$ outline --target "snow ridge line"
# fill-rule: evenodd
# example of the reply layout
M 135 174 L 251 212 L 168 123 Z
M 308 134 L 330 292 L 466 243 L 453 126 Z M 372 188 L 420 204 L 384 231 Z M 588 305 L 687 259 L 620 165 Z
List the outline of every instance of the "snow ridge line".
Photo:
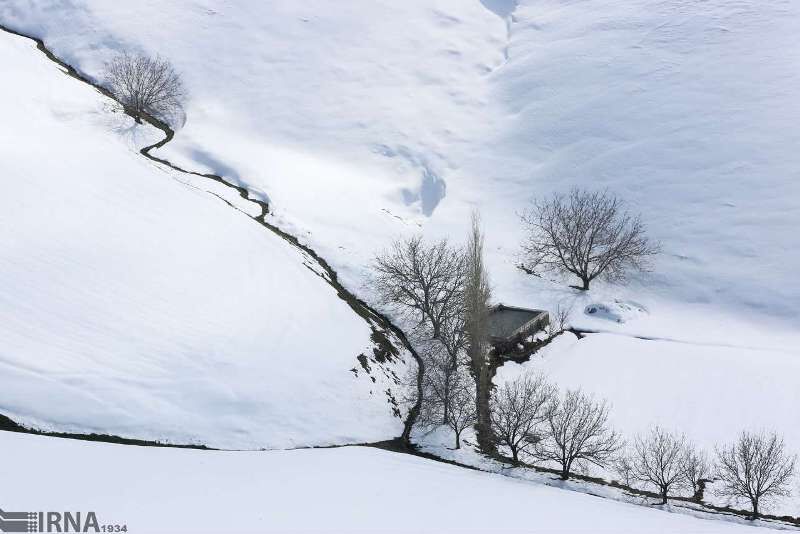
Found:
M 310 246 L 301 242 L 298 238 L 266 220 L 269 210 L 268 202 L 250 197 L 250 192 L 247 187 L 229 182 L 219 175 L 188 170 L 180 167 L 167 160 L 150 154 L 151 150 L 161 148 L 174 138 L 176 132 L 166 123 L 146 112 L 141 116 L 148 124 L 162 131 L 164 139 L 141 149 L 140 153 L 148 159 L 178 172 L 208 179 L 235 190 L 241 198 L 260 207 L 261 213 L 255 217 L 225 201 L 231 207 L 244 214 L 314 260 L 324 272 L 325 276 L 320 275 L 350 307 L 353 311 L 367 322 L 373 333 L 371 337 L 374 344 L 376 356 L 390 360 L 398 355 L 398 350 L 386 334 L 393 335 L 413 357 L 418 366 L 417 383 L 418 394 L 416 403 L 410 410 L 404 422 L 404 430 L 399 439 L 410 447 L 410 434 L 421 407 L 422 372 L 424 364 L 405 334 L 389 317 L 371 306 L 346 288 L 339 280 L 336 270 Z M 41 431 L 25 427 L 0 414 L 0 430 L 8 430 L 53 436 L 146 446 L 210 449 L 204 445 L 181 445 L 126 438 L 103 434 L 78 434 Z M 110 91 L 58 57 L 45 45 L 42 39 L 10 28 L 0 23 L 0 30 L 35 42 L 38 49 L 51 61 L 57 64 L 69 76 L 92 87 L 105 96 L 120 104 L 127 114 L 131 115 L 126 108 Z

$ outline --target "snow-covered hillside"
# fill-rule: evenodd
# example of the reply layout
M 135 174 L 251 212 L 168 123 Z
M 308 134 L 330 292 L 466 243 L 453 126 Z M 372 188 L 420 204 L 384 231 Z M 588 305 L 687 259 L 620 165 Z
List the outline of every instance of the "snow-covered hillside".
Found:
M 112 111 L 111 101 L 84 84 L 65 75 L 26 39 L 1 33 L 0 58 L 4 74 L 0 98 L 8 104 L 0 131 L 0 356 L 0 412 L 26 424 L 59 431 L 109 433 L 128 437 L 231 448 L 269 448 L 373 441 L 397 437 L 404 427 L 385 392 L 397 390 L 393 373 L 402 375 L 411 359 L 402 353 L 382 366 L 374 361 L 371 325 L 357 315 L 326 281 L 315 261 L 203 189 L 210 184 L 168 171 L 138 155 L 138 148 L 161 137 L 160 131 L 135 126 L 129 117 Z M 368 376 L 357 358 L 363 354 L 373 373 Z
M 134 533 L 265 532 L 391 532 L 399 533 L 514 532 L 658 533 L 673 532 L 746 534 L 767 531 L 746 526 L 694 518 L 611 501 L 370 448 L 357 447 L 323 450 L 248 452 L 218 452 L 130 447 L 1 433 L 0 447 L 8 457 L 26 457 L 26 462 L 9 462 L 1 469 L 4 480 L 15 480 L 14 491 L 4 495 L 3 510 L 95 511 L 100 523 L 124 523 Z M 87 472 L 104 473 L 102 482 L 86 477 Z
M 797 179 L 800 106 L 791 89 L 798 83 L 797 48 L 792 45 L 800 19 L 798 3 L 778 1 L 704 2 L 625 0 L 611 2 L 539 0 L 364 2 L 242 2 L 222 4 L 197 0 L 127 2 L 11 0 L 0 6 L 1 22 L 40 35 L 61 57 L 98 77 L 104 61 L 121 49 L 142 49 L 169 57 L 183 72 L 191 93 L 185 125 L 161 153 L 192 168 L 213 170 L 265 192 L 275 208 L 275 222 L 298 233 L 338 267 L 350 287 L 359 291 L 369 256 L 395 235 L 421 230 L 460 237 L 468 210 L 477 205 L 483 210 L 497 300 L 526 305 L 573 304 L 573 323 L 592 328 L 702 343 L 785 350 L 798 342 L 800 296 L 794 274 L 800 262 L 793 232 L 800 223 L 800 183 Z M 628 288 L 599 285 L 591 294 L 577 294 L 560 284 L 524 276 L 513 267 L 520 232 L 515 215 L 534 195 L 562 189 L 574 184 L 612 188 L 639 209 L 664 248 L 653 275 L 638 279 Z M 582 311 L 598 303 L 636 312 L 592 318 Z M 246 267 L 234 260 L 233 273 Z
M 713 457 L 714 447 L 732 442 L 742 430 L 773 429 L 783 434 L 790 453 L 800 453 L 800 427 L 796 424 L 797 408 L 800 404 L 800 356 L 797 352 L 715 345 L 701 345 L 661 340 L 647 340 L 612 334 L 591 334 L 580 340 L 571 333 L 565 333 L 521 366 L 510 361 L 498 370 L 494 383 L 501 384 L 526 372 L 540 372 L 563 388 L 580 388 L 596 397 L 610 401 L 610 423 L 629 440 L 637 434 L 645 434 L 654 424 L 685 435 L 697 446 Z M 770 513 L 795 516 L 800 514 L 800 481 L 794 480 L 794 497 L 769 503 Z M 594 470 L 595 474 L 610 480 L 620 476 L 612 471 Z M 709 490 L 708 499 L 715 503 L 713 492 Z M 721 499 L 717 504 L 732 504 Z
M 497 373 L 498 384 L 527 369 L 542 370 L 561 387 L 578 387 L 612 401 L 611 422 L 628 438 L 655 423 L 682 432 L 708 451 L 745 429 L 774 429 L 785 435 L 789 451 L 800 452 L 796 407 L 800 401 L 800 292 L 796 230 L 800 225 L 800 46 L 800 3 L 790 0 L 368 0 L 283 2 L 196 0 L 2 0 L 0 24 L 40 37 L 58 56 L 96 80 L 117 52 L 139 50 L 167 57 L 180 71 L 191 95 L 175 139 L 154 153 L 186 168 L 217 173 L 270 201 L 269 221 L 309 244 L 334 266 L 349 289 L 371 302 L 365 276 L 371 256 L 394 237 L 417 232 L 461 240 L 474 207 L 482 212 L 495 300 L 529 307 L 571 307 L 572 325 L 599 332 L 580 339 L 567 333 L 523 366 L 508 364 Z M 341 299 L 316 261 L 253 220 L 256 208 L 217 183 L 168 170 L 137 153 L 162 134 L 134 123 L 88 86 L 64 75 L 27 40 L 0 33 L 1 100 L 7 104 L 0 142 L 0 413 L 38 428 L 244 449 L 279 448 L 378 441 L 401 434 L 398 381 L 413 363 L 405 352 L 380 365 L 375 359 L 375 328 Z M 113 521 L 135 518 L 140 531 L 199 531 L 181 518 L 220 505 L 233 512 L 206 522 L 207 530 L 236 529 L 448 530 L 513 528 L 529 530 L 719 532 L 746 528 L 653 511 L 364 448 L 231 454 L 118 447 L 2 434 L 0 449 L 21 461 L 0 473 L 21 487 L 2 507 L 79 507 L 90 500 Z M 635 276 L 628 286 L 599 283 L 586 293 L 568 288 L 569 281 L 528 277 L 515 267 L 522 230 L 517 216 L 532 198 L 577 186 L 610 189 L 630 203 L 664 247 L 651 274 Z M 60 486 L 84 471 L 112 473 L 123 483 L 102 494 L 89 486 Z M 46 489 L 28 482 L 32 472 L 58 474 Z M 800 515 L 796 496 L 769 510 Z M 463 510 L 503 510 L 483 517 Z
M 169 57 L 183 71 L 192 94 L 186 126 L 164 152 L 173 159 L 226 174 L 267 192 L 280 222 L 301 232 L 341 268 L 353 288 L 358 286 L 366 259 L 392 236 L 424 227 L 427 233 L 461 236 L 470 208 L 480 206 L 487 227 L 496 292 L 500 300 L 544 306 L 574 298 L 562 286 L 524 277 L 513 268 L 520 229 L 515 215 L 533 196 L 575 185 L 612 188 L 639 210 L 665 248 L 653 275 L 639 280 L 629 289 L 598 287 L 595 299 L 632 299 L 648 310 L 648 316 L 625 326 L 628 330 L 663 336 L 691 328 L 720 341 L 719 325 L 795 331 L 800 323 L 800 293 L 793 274 L 800 262 L 793 232 L 800 222 L 798 156 L 800 105 L 792 89 L 798 85 L 796 34 L 800 28 L 800 6 L 790 1 L 703 2 L 630 0 L 568 2 L 563 0 L 460 0 L 258 2 L 223 3 L 200 0 L 109 2 L 98 0 L 9 0 L 0 7 L 0 21 L 41 35 L 60 54 L 92 75 L 99 75 L 103 61 L 121 48 L 142 49 Z

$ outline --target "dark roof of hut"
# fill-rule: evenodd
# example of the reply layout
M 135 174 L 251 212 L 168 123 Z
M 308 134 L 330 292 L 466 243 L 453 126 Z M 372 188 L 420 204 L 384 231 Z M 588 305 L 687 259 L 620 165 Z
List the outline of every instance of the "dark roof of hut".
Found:
M 491 308 L 489 318 L 489 333 L 491 338 L 496 339 L 508 339 L 525 330 L 546 311 L 508 306 L 499 304 Z

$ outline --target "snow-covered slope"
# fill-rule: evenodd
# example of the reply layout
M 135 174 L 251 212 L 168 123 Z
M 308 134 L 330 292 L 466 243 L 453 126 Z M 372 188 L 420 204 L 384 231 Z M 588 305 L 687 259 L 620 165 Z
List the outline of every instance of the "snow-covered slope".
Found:
M 521 366 L 510 361 L 500 368 L 494 381 L 498 384 L 513 379 L 526 372 L 542 372 L 562 388 L 580 388 L 596 397 L 610 401 L 610 423 L 628 440 L 638 434 L 645 434 L 655 425 L 684 435 L 713 459 L 715 446 L 733 442 L 741 431 L 775 430 L 784 437 L 788 451 L 792 454 L 800 452 L 800 427 L 796 424 L 797 408 L 800 404 L 800 352 L 793 350 L 773 350 L 708 344 L 702 345 L 664 340 L 647 340 L 612 334 L 591 334 L 580 340 L 571 333 L 564 333 Z M 770 513 L 797 516 L 800 512 L 800 480 L 795 479 L 793 497 L 771 501 L 766 508 Z M 711 484 L 705 498 L 710 502 L 741 507 L 743 503 L 716 497 Z M 592 469 L 595 474 L 610 479 L 619 478 L 617 473 Z
M 108 433 L 131 437 L 232 448 L 286 447 L 372 441 L 397 437 L 403 428 L 385 392 L 396 388 L 391 372 L 404 373 L 403 354 L 382 366 L 374 361 L 371 326 L 338 297 L 315 262 L 263 227 L 201 188 L 214 186 L 168 171 L 138 155 L 138 148 L 161 137 L 158 131 L 135 126 L 130 118 L 111 111 L 111 102 L 88 86 L 65 75 L 37 49 L 32 41 L 2 33 L 0 37 L 0 64 L 4 65 L 0 99 L 7 104 L 0 133 L 0 354 L 0 412 L 21 422 L 53 430 Z M 371 361 L 372 380 L 356 358 L 363 354 Z
M 523 369 L 542 370 L 562 387 L 581 388 L 612 401 L 612 422 L 628 436 L 644 432 L 654 424 L 684 432 L 709 451 L 717 444 L 732 440 L 740 429 L 770 428 L 781 429 L 793 450 L 800 450 L 800 427 L 790 423 L 800 402 L 798 379 L 800 375 L 800 353 L 708 345 L 695 345 L 671 341 L 645 340 L 610 334 L 592 334 L 581 340 L 566 332 L 524 365 L 507 364 L 499 370 L 498 382 L 507 379 Z
M 394 235 L 415 231 L 460 237 L 472 206 L 482 208 L 496 299 L 522 305 L 573 304 L 573 322 L 583 327 L 691 342 L 686 352 L 705 362 L 702 378 L 730 362 L 733 383 L 742 384 L 756 373 L 781 377 L 781 396 L 791 389 L 794 377 L 784 373 L 792 356 L 759 358 L 760 349 L 792 350 L 800 338 L 800 286 L 794 280 L 800 257 L 794 242 L 800 219 L 800 150 L 800 101 L 793 96 L 798 83 L 796 35 L 800 24 L 800 3 L 785 1 L 666 1 L 460 0 L 257 2 L 222 3 L 199 0 L 112 2 L 97 0 L 9 0 L 0 5 L 0 21 L 43 37 L 56 52 L 91 75 L 100 76 L 103 61 L 121 49 L 140 49 L 168 57 L 182 70 L 191 92 L 186 124 L 161 154 L 193 168 L 213 170 L 265 192 L 275 209 L 274 221 L 294 231 L 336 265 L 351 288 L 359 290 L 368 258 Z M 563 284 L 525 276 L 513 267 L 520 230 L 515 214 L 534 196 L 576 185 L 611 188 L 639 210 L 665 248 L 652 275 L 635 279 L 629 288 L 599 285 L 589 294 L 577 294 Z M 619 343 L 613 357 L 628 361 L 640 347 Z M 735 350 L 703 349 L 708 344 L 743 347 Z M 598 304 L 608 307 L 609 313 L 584 314 Z M 592 389 L 596 376 L 582 374 L 582 384 Z M 712 406 L 711 391 L 699 401 Z M 690 357 L 674 367 L 693 365 Z
M 540 306 L 573 299 L 563 286 L 522 276 L 513 266 L 521 231 L 515 214 L 534 196 L 576 185 L 611 188 L 639 210 L 665 248 L 652 276 L 637 280 L 630 289 L 598 286 L 595 299 L 633 298 L 656 319 L 632 322 L 624 328 L 665 336 L 693 326 L 719 342 L 718 324 L 796 331 L 800 321 L 800 293 L 793 274 L 800 262 L 793 232 L 799 223 L 800 105 L 794 95 L 798 83 L 796 35 L 800 25 L 800 6 L 787 0 L 702 2 L 630 0 L 568 2 L 563 0 L 458 0 L 257 2 L 222 3 L 199 0 L 108 2 L 100 0 L 9 0 L 0 7 L 0 21 L 40 34 L 60 54 L 93 75 L 100 75 L 102 62 L 122 47 L 164 54 L 182 70 L 192 93 L 186 126 L 164 152 L 176 160 L 216 170 L 268 193 L 280 222 L 301 231 L 344 271 L 346 279 L 357 288 L 366 259 L 392 236 L 424 227 L 427 233 L 461 236 L 471 207 L 483 209 L 498 299 Z
M 730 334 L 752 322 L 760 329 L 800 330 L 800 286 L 794 279 L 800 260 L 795 233 L 800 221 L 800 126 L 800 104 L 795 94 L 800 81 L 800 51 L 794 40 L 800 29 L 800 3 L 785 0 L 700 2 L 635 0 L 566 2 L 559 0 L 525 0 L 514 13 L 508 62 L 493 80 L 494 91 L 510 117 L 490 140 L 493 159 L 476 158 L 482 175 L 500 167 L 503 189 L 513 194 L 512 184 L 526 184 L 532 194 L 577 185 L 611 189 L 623 196 L 643 215 L 653 236 L 662 241 L 664 250 L 652 275 L 627 291 L 607 290 L 613 297 L 626 294 L 649 310 L 661 328 L 645 317 L 647 332 L 679 338 L 688 330 L 717 330 L 716 325 L 726 324 L 729 333 L 713 332 L 706 337 L 731 343 Z M 502 202 L 511 206 L 514 197 L 508 194 Z
M 323 450 L 248 452 L 210 452 L 129 447 L 0 433 L 0 447 L 8 457 L 25 459 L 6 463 L 2 469 L 3 479 L 14 480 L 14 491 L 4 495 L 3 511 L 47 510 L 96 512 L 99 523 L 126 524 L 130 533 L 350 532 L 439 533 L 483 532 L 690 533 L 746 533 L 769 532 L 762 529 L 669 513 L 565 491 L 370 448 L 357 447 Z M 103 481 L 86 477 L 87 472 L 104 473 Z

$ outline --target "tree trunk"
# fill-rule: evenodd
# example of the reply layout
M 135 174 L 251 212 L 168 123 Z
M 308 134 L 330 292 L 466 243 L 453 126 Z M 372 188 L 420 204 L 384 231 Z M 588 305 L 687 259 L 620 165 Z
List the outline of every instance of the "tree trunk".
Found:
M 460 449 L 460 432 L 456 431 L 455 434 L 455 449 Z
M 423 383 L 425 370 L 425 366 L 424 362 L 412 348 L 412 353 L 418 366 L 418 370 L 416 380 L 417 397 L 415 403 L 410 410 L 405 422 L 401 440 L 407 445 L 411 445 L 410 436 L 411 432 L 420 414 L 423 401 L 424 390 Z
M 484 358 L 483 362 L 476 371 L 476 397 L 477 419 L 476 425 L 477 439 L 480 448 L 483 453 L 489 455 L 496 455 L 497 452 L 492 437 L 490 421 L 490 405 L 489 401 L 490 391 L 490 385 L 488 365 Z
M 512 456 L 513 464 L 515 465 L 519 465 L 518 456 L 518 452 L 516 447 L 511 447 Z
M 705 484 L 705 480 L 701 479 L 697 483 L 696 487 L 694 489 L 693 500 L 698 503 L 702 503 L 704 496 Z
M 665 488 L 662 488 L 661 495 L 662 500 L 660 504 L 662 505 L 666 505 L 667 503 L 667 491 L 669 491 Z
M 590 289 L 590 279 L 586 277 L 581 277 L 582 283 L 583 284 L 581 289 L 585 291 Z
M 464 307 L 465 315 L 464 325 L 467 342 L 467 351 L 476 388 L 476 428 L 478 445 L 484 454 L 497 457 L 497 453 L 491 430 L 489 405 L 491 382 L 488 358 L 489 348 L 489 305 L 491 290 L 483 261 L 483 238 L 478 215 L 474 213 L 472 219 L 472 230 L 467 247 L 468 261 L 468 273 L 465 285 Z
M 756 520 L 759 516 L 758 504 L 758 500 L 756 499 L 752 499 L 752 503 L 753 513 L 751 520 Z
M 449 408 L 450 392 L 450 377 L 447 377 L 445 381 L 444 392 L 444 398 L 445 400 L 443 409 L 442 424 L 447 424 L 449 420 L 450 406 Z

